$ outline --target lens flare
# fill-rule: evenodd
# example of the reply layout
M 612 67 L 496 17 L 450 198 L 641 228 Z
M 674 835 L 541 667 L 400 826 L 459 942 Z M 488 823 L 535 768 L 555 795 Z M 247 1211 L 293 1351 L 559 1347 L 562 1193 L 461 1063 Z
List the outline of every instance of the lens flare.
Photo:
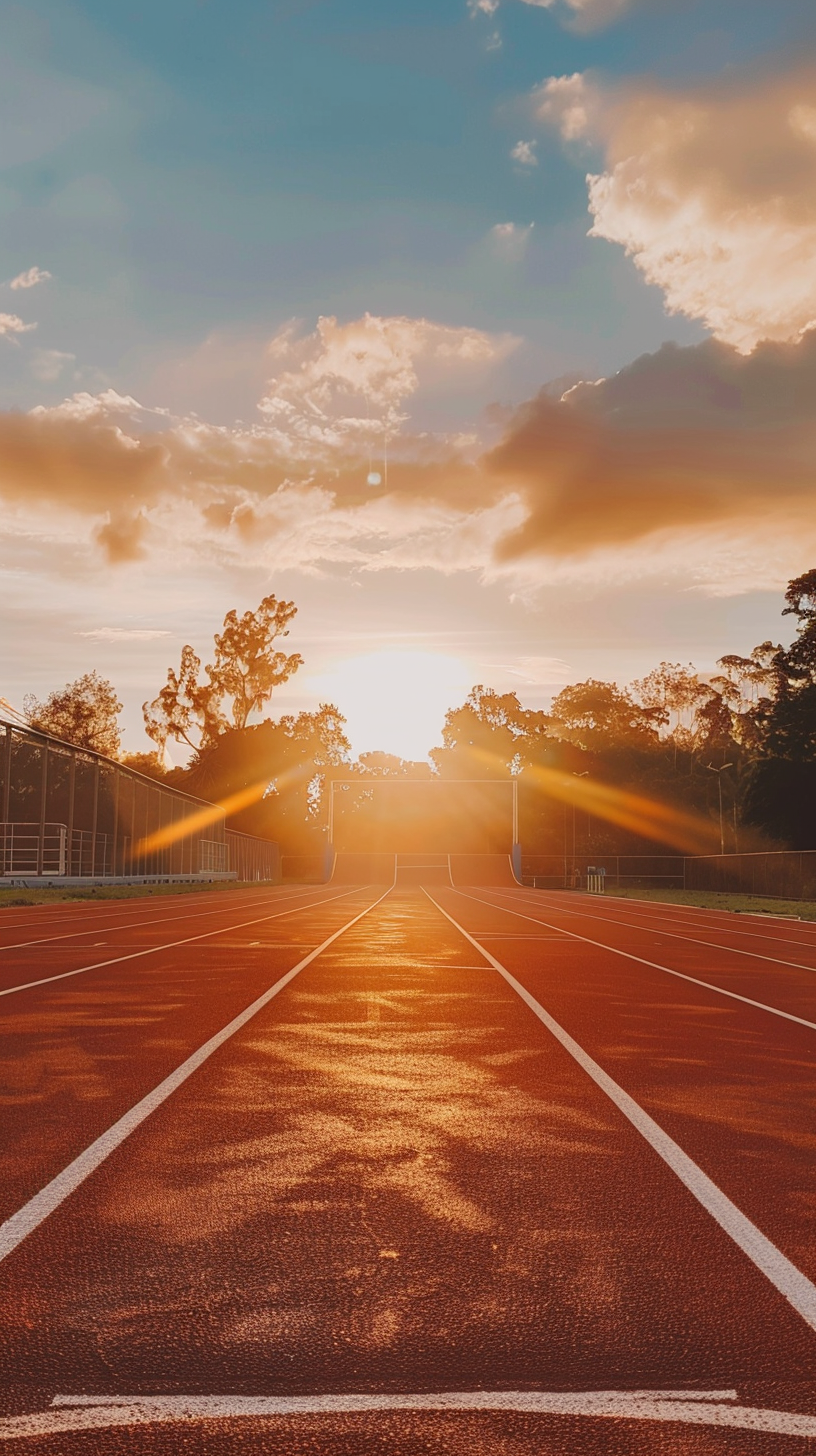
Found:
M 200 832 L 223 818 L 261 800 L 270 786 L 270 780 L 265 778 L 256 783 L 233 794 L 220 802 L 205 806 L 181 820 L 164 826 L 138 842 L 133 851 L 133 859 L 142 858 Z

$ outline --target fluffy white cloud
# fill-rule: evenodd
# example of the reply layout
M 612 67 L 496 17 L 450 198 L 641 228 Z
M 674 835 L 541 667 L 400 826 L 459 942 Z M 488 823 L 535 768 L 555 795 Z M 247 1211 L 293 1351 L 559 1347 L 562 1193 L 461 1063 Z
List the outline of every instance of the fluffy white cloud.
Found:
M 534 167 L 538 165 L 538 159 L 536 153 L 536 148 L 537 144 L 534 140 L 530 141 L 519 140 L 511 150 L 510 154 L 511 158 L 521 166 L 530 167 Z
M 32 266 L 12 279 L 9 286 L 14 290 L 28 289 L 53 278 L 51 273 L 36 266 Z
M 418 388 L 421 380 L 459 372 L 462 376 L 500 361 L 519 343 L 510 335 L 493 336 L 476 329 L 449 327 L 428 320 L 368 315 L 344 325 L 332 317 L 321 318 L 314 333 L 300 336 L 295 325 L 289 325 L 276 336 L 267 352 L 278 369 L 259 405 L 268 435 L 291 460 L 323 461 L 371 448 L 372 444 L 397 435 L 406 419 L 402 408 Z
M 552 78 L 535 94 L 538 116 L 557 125 L 566 140 L 586 139 L 600 142 L 605 149 L 606 169 L 587 178 L 593 235 L 621 244 L 648 280 L 663 290 L 669 310 L 702 320 L 717 337 L 748 353 L 761 340 L 794 341 L 816 324 L 816 73 L 815 69 L 761 81 L 717 83 L 689 90 L 630 87 L 607 92 L 580 75 Z
M 36 323 L 26 323 L 15 314 L 0 313 L 0 336 L 7 337 L 14 341 L 16 336 L 31 331 L 36 328 Z

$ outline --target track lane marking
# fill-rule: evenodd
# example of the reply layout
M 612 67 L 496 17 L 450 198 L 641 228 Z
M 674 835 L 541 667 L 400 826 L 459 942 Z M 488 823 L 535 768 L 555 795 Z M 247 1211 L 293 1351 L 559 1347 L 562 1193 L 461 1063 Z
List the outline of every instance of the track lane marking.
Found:
M 588 944 L 683 980 L 721 995 L 759 1009 L 810 1029 L 816 1030 L 816 1023 L 700 979 L 591 938 L 512 909 L 504 905 L 484 900 L 465 891 L 459 890 L 453 892 L 492 910 L 526 919 L 555 930 L 565 937 Z
M 97 916 L 109 916 L 138 910 L 159 912 L 181 901 L 193 906 L 193 911 L 202 901 L 212 903 L 216 894 L 227 912 L 234 897 L 245 897 L 251 889 L 266 888 L 281 890 L 296 889 L 295 884 L 273 885 L 269 882 L 254 882 L 242 889 L 215 892 L 199 891 L 187 896 L 177 892 L 155 897 L 97 898 L 84 894 L 82 899 L 29 906 L 42 912 L 25 920 L 11 918 L 16 914 L 22 916 L 23 910 L 0 903 L 0 934 L 33 927 L 45 930 L 51 928 L 44 923 L 46 918 L 57 923 L 64 921 L 73 922 L 92 911 Z M 0 890 L 8 888 L 0 878 Z M 320 887 L 313 885 L 302 885 L 303 889 Z M 56 911 L 66 911 L 58 915 Z
M 734 920 L 738 913 L 741 921 L 749 920 L 750 916 L 747 912 L 727 912 L 703 907 L 698 918 L 687 918 L 674 912 L 692 909 L 678 902 L 658 902 L 611 894 L 600 897 L 591 896 L 586 892 L 569 892 L 580 897 L 581 903 L 588 901 L 596 905 L 599 898 L 603 899 L 605 908 L 611 910 L 630 905 L 634 907 L 644 907 L 643 913 L 650 913 L 659 919 L 662 911 L 671 912 L 667 917 L 681 926 L 687 925 L 692 929 L 704 929 L 711 923 L 706 917 L 717 916 L 716 927 L 725 933 L 766 940 L 776 944 L 812 950 L 816 953 L 816 938 L 804 939 L 794 939 L 777 935 L 769 935 L 757 930 L 743 929 L 739 926 L 720 922 L 720 916 Z M 560 892 L 549 890 L 535 890 L 531 887 L 523 886 L 530 899 L 530 903 L 534 903 L 532 897 L 551 896 Z M 807 925 L 816 923 L 796 921 L 793 928 L 803 928 Z M 766 924 L 770 917 L 762 915 L 760 923 Z M 659 910 L 651 907 L 660 906 Z
M 9 944 L 0 944 L 0 954 L 17 949 L 26 948 L 48 944 L 57 940 L 64 940 L 94 933 L 108 934 L 123 929 L 151 928 L 155 925 L 182 919 L 203 918 L 210 915 L 227 914 L 234 910 L 247 908 L 252 902 L 251 896 L 236 906 L 203 911 L 194 909 L 185 914 L 146 918 L 114 925 L 105 925 L 36 938 L 26 941 Z M 287 894 L 284 898 L 284 903 L 295 896 Z M 308 888 L 302 892 L 308 893 Z
M 598 920 L 605 924 L 625 926 L 682 940 L 689 944 L 697 944 L 739 955 L 780 965 L 804 970 L 812 974 L 816 973 L 816 966 L 802 964 L 728 945 L 723 945 L 679 932 L 668 930 L 659 925 L 657 927 L 624 920 L 618 917 L 610 918 L 589 910 L 578 911 L 554 907 L 550 904 L 548 908 L 556 913 Z M 501 894 L 500 890 L 493 893 Z
M 732 1428 L 804 1438 L 816 1436 L 816 1416 L 733 1404 L 735 1392 L 620 1392 L 478 1391 L 426 1393 L 295 1396 L 225 1396 L 87 1397 L 56 1397 L 49 1411 L 0 1420 L 0 1440 L 11 1440 L 66 1432 L 163 1423 L 319 1415 L 413 1412 L 516 1412 L 527 1415 L 602 1418 Z
M 361 886 L 309 904 L 293 906 L 288 909 L 204 932 L 198 935 L 143 949 L 26 983 L 0 990 L 0 998 L 5 996 L 68 978 L 97 969 L 131 960 L 188 944 L 273 919 L 281 918 L 305 909 L 317 909 L 338 899 L 360 891 Z
M 425 894 L 448 921 L 474 946 L 517 993 L 534 1014 L 635 1128 L 678 1178 L 697 1201 L 796 1311 L 816 1333 L 816 1286 L 784 1254 L 727 1196 L 719 1187 L 663 1129 L 566 1031 L 496 957 L 450 915 L 426 889 Z
M 261 1010 L 307 966 L 390 894 L 390 888 L 311 951 L 217 1033 L 212 1036 L 93 1142 L 24 1205 L 0 1226 L 0 1263 L 57 1208 L 160 1106 L 205 1062 Z

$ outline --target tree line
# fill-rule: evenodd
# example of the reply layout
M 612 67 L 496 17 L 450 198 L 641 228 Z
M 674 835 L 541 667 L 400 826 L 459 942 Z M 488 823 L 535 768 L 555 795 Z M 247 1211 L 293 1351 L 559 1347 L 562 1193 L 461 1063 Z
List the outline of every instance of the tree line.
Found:
M 725 654 L 713 675 L 700 675 L 691 664 L 663 663 L 626 687 L 593 679 L 564 687 L 546 711 L 524 708 L 517 695 L 475 685 L 463 704 L 446 712 L 440 743 L 423 763 L 410 763 L 384 752 L 366 753 L 353 762 L 342 713 L 331 703 L 313 711 L 250 722 L 303 663 L 299 654 L 280 650 L 296 613 L 295 604 L 267 595 L 255 612 L 228 612 L 206 667 L 188 644 L 155 698 L 144 704 L 145 727 L 157 751 L 121 757 L 127 765 L 205 798 L 220 800 L 256 787 L 254 799 L 233 819 L 234 827 L 280 841 L 287 853 L 316 852 L 325 841 L 327 790 L 332 778 L 397 776 L 472 779 L 519 776 L 522 844 L 531 853 L 559 853 L 564 843 L 564 811 L 547 790 L 547 773 L 613 787 L 716 820 L 726 851 L 750 847 L 757 841 L 801 849 L 816 848 L 816 568 L 789 582 L 782 614 L 795 618 L 796 631 L 790 647 L 766 640 L 747 656 Z M 31 724 L 77 744 L 120 758 L 118 716 L 122 707 L 111 684 L 93 671 L 41 702 L 29 696 L 24 704 Z M 585 795 L 576 830 L 583 849 L 597 854 L 655 850 L 655 840 L 587 810 Z M 190 750 L 185 768 L 164 769 L 164 749 L 171 740 Z

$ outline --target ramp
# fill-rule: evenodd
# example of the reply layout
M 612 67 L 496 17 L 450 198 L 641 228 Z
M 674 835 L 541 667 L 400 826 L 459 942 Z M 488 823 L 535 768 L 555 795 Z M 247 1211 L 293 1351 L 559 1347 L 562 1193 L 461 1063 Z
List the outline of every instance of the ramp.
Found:
M 450 864 L 450 878 L 454 887 L 478 887 L 517 888 L 519 883 L 514 874 L 509 854 L 483 854 L 479 855 L 451 854 L 449 858 Z
M 447 854 L 419 854 L 401 853 L 396 856 L 396 874 L 395 887 L 401 889 L 428 886 L 445 886 L 450 888 L 452 884 Z
M 335 856 L 334 868 L 329 883 L 336 884 L 369 885 L 373 884 L 391 886 L 395 881 L 395 854 L 368 852 L 338 852 Z

